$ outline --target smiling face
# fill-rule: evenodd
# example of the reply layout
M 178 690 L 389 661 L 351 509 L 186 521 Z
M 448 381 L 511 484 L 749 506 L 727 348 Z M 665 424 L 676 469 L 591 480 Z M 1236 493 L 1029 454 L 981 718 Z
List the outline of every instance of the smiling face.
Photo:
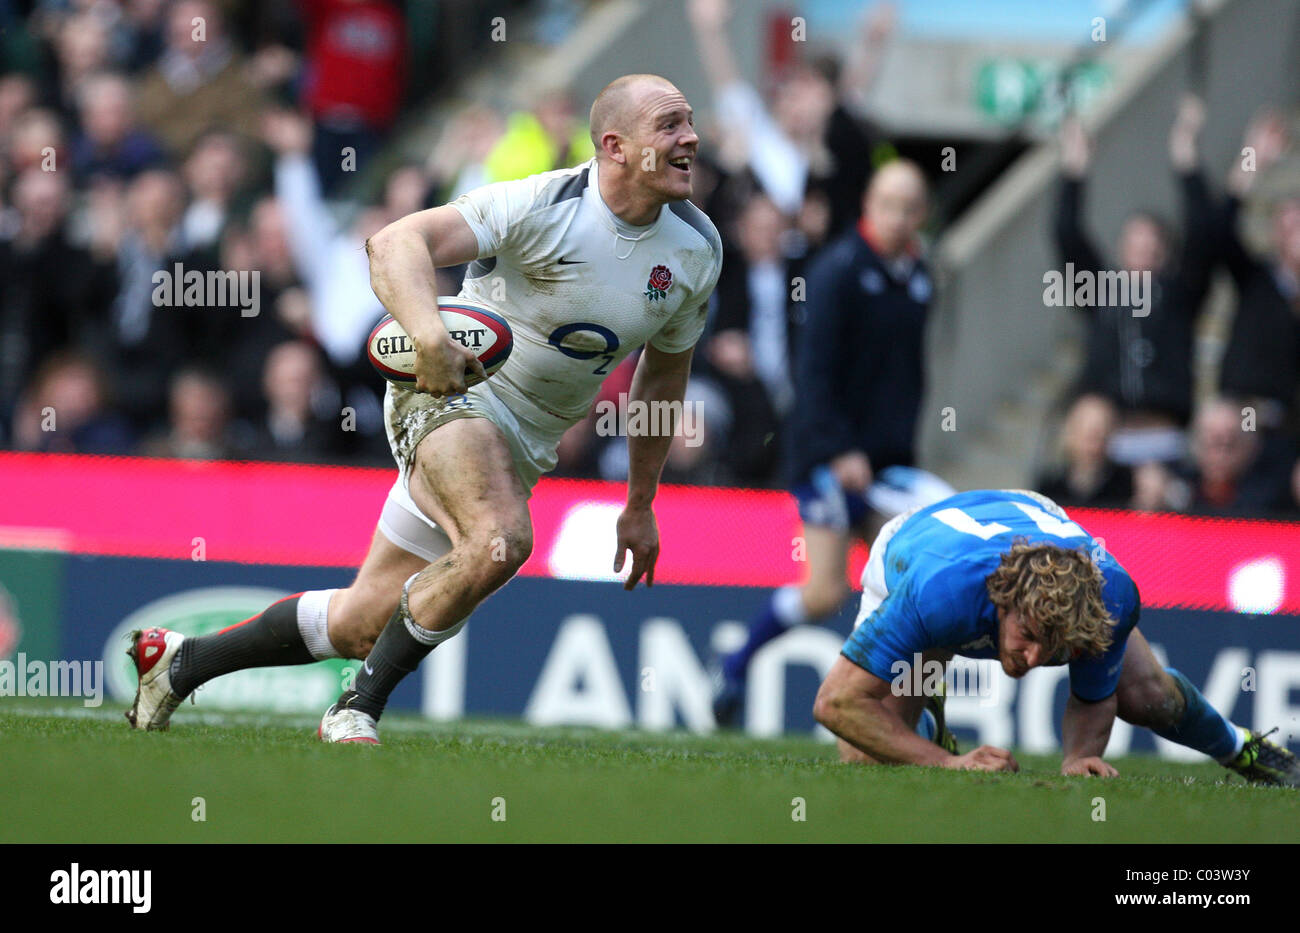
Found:
M 638 74 L 617 78 L 598 95 L 591 109 L 591 139 L 603 164 L 601 177 L 602 193 L 616 202 L 610 206 L 617 214 L 621 209 L 648 223 L 661 204 L 688 199 L 693 194 L 694 162 L 699 140 L 694 128 L 693 110 L 680 91 L 667 80 L 656 75 Z M 633 224 L 641 221 L 626 217 Z
M 693 191 L 694 163 L 699 141 L 694 128 L 693 110 L 680 91 L 670 85 L 646 87 L 639 96 L 636 121 L 629 141 L 629 156 L 641 171 L 640 184 L 667 202 L 689 199 Z

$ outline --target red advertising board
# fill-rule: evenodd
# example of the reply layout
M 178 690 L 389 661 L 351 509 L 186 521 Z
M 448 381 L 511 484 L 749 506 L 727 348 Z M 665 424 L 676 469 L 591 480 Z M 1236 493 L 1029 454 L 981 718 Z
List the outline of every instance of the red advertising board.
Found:
M 44 548 L 103 555 L 190 559 L 200 550 L 205 560 L 305 566 L 358 566 L 395 473 L 382 469 L 0 453 L 0 547 Z M 1074 509 L 1070 513 L 1130 570 L 1142 591 L 1144 606 L 1300 613 L 1300 524 Z M 800 580 L 803 571 L 798 540 L 800 526 L 792 498 L 783 492 L 665 486 L 655 503 L 662 543 L 656 583 L 770 587 Z M 612 579 L 613 525 L 625 493 L 622 484 L 543 479 L 531 500 L 536 546 L 522 574 L 573 579 Z M 867 550 L 854 550 L 851 573 L 855 582 Z

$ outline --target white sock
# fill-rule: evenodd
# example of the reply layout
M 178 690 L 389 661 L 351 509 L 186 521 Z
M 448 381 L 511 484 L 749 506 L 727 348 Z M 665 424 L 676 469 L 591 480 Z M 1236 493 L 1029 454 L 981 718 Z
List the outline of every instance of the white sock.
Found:
M 1243 749 L 1246 737 L 1246 729 L 1235 724 L 1232 724 L 1236 737 L 1236 743 L 1233 752 L 1224 758 L 1219 760 L 1219 763 L 1226 765 L 1234 760 L 1240 753 Z
M 408 603 L 409 597 L 409 587 L 419 573 L 408 578 L 403 587 L 403 594 L 399 608 L 402 613 L 403 623 L 409 634 L 417 641 L 432 648 L 455 636 L 466 624 L 468 617 L 460 620 L 446 630 L 436 631 L 423 628 L 414 621 L 410 612 Z
M 777 590 L 772 599 L 772 605 L 775 616 L 786 628 L 808 623 L 809 618 L 803 603 L 801 588 L 797 586 L 786 586 Z
M 420 626 L 409 618 L 404 620 L 405 627 L 414 639 L 425 645 L 434 647 L 456 635 L 467 623 L 468 618 L 461 620 L 449 628 L 441 631 L 433 631 Z
M 327 620 L 329 601 L 336 589 L 305 592 L 300 596 L 297 609 L 297 623 L 305 645 L 314 658 L 321 660 L 342 657 L 330 641 L 328 635 Z

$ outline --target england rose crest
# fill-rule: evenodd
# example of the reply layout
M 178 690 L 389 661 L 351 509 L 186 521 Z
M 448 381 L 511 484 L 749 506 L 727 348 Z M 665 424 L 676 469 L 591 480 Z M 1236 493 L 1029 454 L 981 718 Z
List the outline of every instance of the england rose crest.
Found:
M 663 265 L 653 267 L 648 280 L 645 296 L 652 301 L 664 299 L 673 282 L 672 272 L 669 268 Z

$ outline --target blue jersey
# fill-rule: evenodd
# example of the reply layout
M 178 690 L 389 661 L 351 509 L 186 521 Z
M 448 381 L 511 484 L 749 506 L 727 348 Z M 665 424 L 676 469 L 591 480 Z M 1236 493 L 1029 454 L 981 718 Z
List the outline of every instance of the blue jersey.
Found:
M 1089 550 L 1105 578 L 1101 598 L 1115 622 L 1112 645 L 1101 656 L 1054 660 L 1053 664 L 1069 663 L 1071 692 L 1090 703 L 1109 697 L 1116 690 L 1127 637 L 1139 619 L 1138 589 L 1125 569 L 1090 535 L 1049 500 L 1020 491 L 980 490 L 958 494 L 921 510 L 906 520 L 888 541 L 883 556 L 887 597 L 854 631 L 841 651 L 848 659 L 883 680 L 892 681 L 891 665 L 900 660 L 911 664 L 914 654 L 931 649 L 946 649 L 971 658 L 998 658 L 998 614 L 987 593 L 986 582 L 1016 539 Z

